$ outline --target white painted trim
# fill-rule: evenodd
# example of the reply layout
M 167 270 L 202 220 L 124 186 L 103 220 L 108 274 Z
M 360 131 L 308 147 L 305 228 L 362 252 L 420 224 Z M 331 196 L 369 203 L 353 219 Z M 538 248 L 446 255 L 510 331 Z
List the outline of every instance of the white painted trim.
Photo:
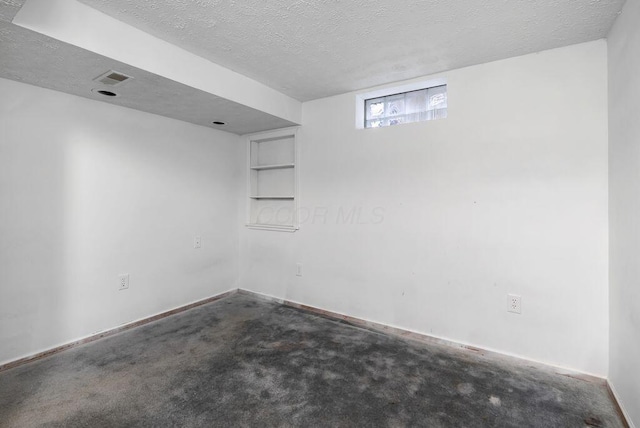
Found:
M 277 231 L 290 232 L 294 232 L 299 229 L 298 228 L 291 226 L 285 226 L 271 225 L 263 224 L 248 223 L 244 226 L 251 229 L 264 230 Z
M 353 319 L 357 319 L 369 323 L 414 333 L 439 344 L 461 349 L 482 351 L 484 355 L 491 357 L 506 358 L 518 360 L 523 363 L 534 363 L 538 365 L 556 370 L 558 374 L 567 375 L 583 375 L 606 382 L 631 428 L 636 428 L 621 402 L 613 384 L 607 379 L 579 371 L 537 361 L 510 354 L 477 347 L 403 328 L 354 317 L 344 314 L 319 308 L 295 301 L 279 298 L 268 294 L 240 288 L 232 288 L 227 291 L 216 294 L 207 298 L 194 301 L 113 327 L 90 334 L 55 346 L 17 358 L 0 363 L 0 367 L 10 365 L 23 360 L 28 360 L 20 364 L 25 364 L 39 358 L 48 356 L 43 354 L 51 352 L 51 354 L 58 353 L 70 348 L 84 344 L 87 340 L 91 341 L 98 340 L 104 335 L 116 334 L 127 330 L 128 325 L 136 328 L 137 324 L 143 325 L 145 321 L 151 322 L 153 318 L 165 315 L 170 316 L 181 310 L 191 310 L 190 306 L 202 304 L 207 304 L 209 300 L 221 299 L 238 293 L 252 296 L 284 305 L 288 303 L 304 306 Z
M 263 140 L 273 138 L 282 138 L 288 136 L 288 135 L 295 136 L 300 126 L 293 126 L 267 131 L 261 131 L 247 134 L 243 134 L 242 137 L 246 138 L 250 141 L 254 139 Z
M 0 371 L 8 370 L 21 365 L 62 352 L 68 349 L 98 340 L 145 324 L 151 322 L 173 315 L 216 300 L 236 294 L 239 288 L 232 288 L 227 291 L 215 294 L 206 298 L 193 301 L 165 310 L 128 322 L 112 327 L 94 332 L 87 335 L 33 352 L 19 357 L 4 361 L 0 361 Z
M 415 334 L 420 336 L 428 342 L 455 348 L 473 351 L 478 351 L 489 357 L 496 358 L 505 358 L 519 361 L 526 364 L 535 364 L 545 368 L 554 370 L 557 374 L 578 377 L 582 376 L 600 382 L 604 385 L 608 381 L 605 377 L 582 371 L 524 357 L 519 355 L 496 350 L 475 345 L 425 333 L 419 331 L 367 319 L 349 315 L 339 312 L 310 305 L 296 301 L 277 297 L 263 293 L 240 288 L 238 292 L 253 295 L 261 298 L 283 304 L 291 303 L 296 305 L 300 305 L 317 310 L 331 313 L 336 315 L 358 320 L 367 323 Z
M 447 84 L 447 78 L 437 78 L 435 79 L 425 80 L 408 83 L 400 85 L 388 86 L 356 94 L 355 99 L 355 123 L 356 129 L 364 129 L 364 104 L 365 100 L 375 98 L 428 88 L 445 85 Z
M 607 383 L 610 390 L 613 395 L 613 397 L 616 401 L 624 417 L 630 428 L 636 428 L 633 421 L 630 416 L 630 415 L 623 404 L 618 393 L 610 379 L 607 379 Z

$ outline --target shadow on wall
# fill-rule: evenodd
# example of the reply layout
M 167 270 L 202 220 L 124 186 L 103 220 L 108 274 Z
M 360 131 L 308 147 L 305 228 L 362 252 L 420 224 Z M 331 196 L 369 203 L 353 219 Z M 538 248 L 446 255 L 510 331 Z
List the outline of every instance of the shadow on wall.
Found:
M 241 171 L 235 171 L 241 155 L 237 136 L 148 114 L 0 79 L 3 98 L 0 107 L 2 134 L 0 142 L 0 276 L 2 297 L 0 301 L 0 363 L 16 359 L 128 322 L 226 291 L 236 285 L 238 265 L 237 200 Z M 118 292 L 117 275 L 130 273 L 131 285 L 129 290 Z M 196 235 L 203 238 L 202 248 L 194 251 L 193 240 Z

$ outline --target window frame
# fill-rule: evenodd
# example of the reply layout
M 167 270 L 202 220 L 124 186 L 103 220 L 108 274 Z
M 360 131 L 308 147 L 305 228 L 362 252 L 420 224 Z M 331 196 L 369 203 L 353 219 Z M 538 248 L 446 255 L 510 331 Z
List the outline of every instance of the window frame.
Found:
M 440 86 L 447 86 L 447 95 L 448 93 L 448 83 L 446 78 L 438 78 L 434 79 L 417 81 L 401 85 L 388 86 L 365 92 L 356 94 L 355 99 L 355 106 L 356 110 L 355 119 L 355 125 L 356 129 L 376 129 L 374 128 L 365 128 L 366 116 L 365 111 L 366 101 L 372 99 L 385 97 L 402 94 L 415 91 L 427 89 Z M 388 126 L 382 128 L 388 128 Z

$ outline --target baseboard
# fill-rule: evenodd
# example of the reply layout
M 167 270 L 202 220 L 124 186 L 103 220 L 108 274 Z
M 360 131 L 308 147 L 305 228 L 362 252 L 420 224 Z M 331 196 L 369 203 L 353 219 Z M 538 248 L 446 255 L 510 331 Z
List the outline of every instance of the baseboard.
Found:
M 547 369 L 552 369 L 558 374 L 594 383 L 607 384 L 618 406 L 619 402 L 612 386 L 604 378 L 549 364 L 474 346 L 409 330 L 358 318 L 284 299 L 243 289 L 235 289 L 139 320 L 83 338 L 25 357 L 0 365 L 0 372 L 50 356 L 66 350 L 110 336 L 203 305 L 213 302 L 238 293 L 247 295 L 278 303 L 324 317 L 341 321 L 360 328 L 424 343 L 445 346 L 492 359 L 505 359 L 512 363 L 517 362 L 529 365 L 534 364 Z M 620 405 L 620 410 L 628 421 L 628 416 Z M 636 428 L 632 424 L 630 428 Z
M 0 372 L 7 370 L 59 353 L 66 350 L 132 329 L 191 309 L 200 306 L 237 294 L 248 295 L 265 300 L 282 304 L 327 318 L 344 322 L 357 327 L 424 343 L 442 345 L 494 359 L 508 359 L 512 362 L 517 361 L 529 365 L 533 363 L 542 367 L 556 371 L 556 373 L 586 381 L 605 384 L 623 422 L 627 428 L 636 428 L 628 413 L 621 402 L 613 384 L 607 379 L 592 375 L 523 358 L 494 351 L 467 345 L 461 343 L 371 321 L 353 317 L 343 314 L 264 294 L 243 289 L 233 289 L 223 293 L 120 326 L 25 357 L 0 365 Z
M 468 352 L 494 360 L 503 360 L 513 363 L 525 364 L 529 366 L 534 365 L 542 369 L 552 370 L 557 374 L 570 377 L 589 382 L 604 385 L 608 382 L 605 378 L 571 369 L 533 360 L 518 356 L 474 346 L 422 333 L 350 316 L 343 314 L 264 294 L 244 289 L 239 289 L 238 293 L 252 296 L 309 312 L 323 317 L 341 321 L 357 327 L 410 340 L 428 344 L 433 344 L 458 349 L 464 352 Z
M 635 426 L 624 406 L 619 398 L 619 396 L 614 386 L 608 378 L 607 383 L 607 387 L 610 395 L 617 408 L 620 417 L 625 424 L 625 428 L 635 428 Z
M 61 352 L 75 347 L 117 334 L 124 331 L 135 328 L 190 309 L 213 302 L 237 293 L 238 289 L 233 289 L 226 292 L 198 301 L 166 311 L 138 320 L 98 333 L 40 352 L 5 363 L 0 366 L 0 372 L 7 370 L 38 360 Z

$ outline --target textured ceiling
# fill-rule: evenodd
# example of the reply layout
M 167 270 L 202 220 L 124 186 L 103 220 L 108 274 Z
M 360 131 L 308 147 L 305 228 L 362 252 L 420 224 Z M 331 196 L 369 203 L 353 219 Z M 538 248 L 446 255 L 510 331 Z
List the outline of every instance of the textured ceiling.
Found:
M 17 1 L 1 0 L 0 9 L 0 77 L 135 109 L 238 134 L 242 134 L 280 128 L 294 125 L 293 123 L 180 83 L 82 49 L 7 22 L 4 18 L 17 12 Z M 121 95 L 112 99 L 90 91 L 94 88 L 108 89 L 91 80 L 110 69 L 114 69 L 136 78 L 116 90 Z M 219 127 L 211 124 L 215 119 L 227 122 L 227 126 Z M 13 9 L 6 8 L 8 2 Z
M 25 2 L 27 0 L 0 0 L 0 21 L 10 22 L 15 16 Z
M 407 0 L 396 2 L 377 0 L 246 0 L 239 2 L 230 0 L 79 0 L 113 17 L 301 100 L 308 100 L 494 60 L 605 37 L 625 0 Z M 10 23 L 26 0 L 0 0 L 0 77 L 6 78 L 211 127 L 214 119 L 228 122 L 224 130 L 239 134 L 292 126 L 291 122 L 57 40 Z M 90 91 L 97 86 L 92 79 L 110 69 L 115 69 L 137 78 L 122 87 L 119 98 L 107 98 Z
M 486 62 L 597 39 L 605 37 L 625 0 L 316 0 L 193 0 L 79 0 L 109 15 L 221 65 L 264 83 L 286 94 L 303 101 Z

